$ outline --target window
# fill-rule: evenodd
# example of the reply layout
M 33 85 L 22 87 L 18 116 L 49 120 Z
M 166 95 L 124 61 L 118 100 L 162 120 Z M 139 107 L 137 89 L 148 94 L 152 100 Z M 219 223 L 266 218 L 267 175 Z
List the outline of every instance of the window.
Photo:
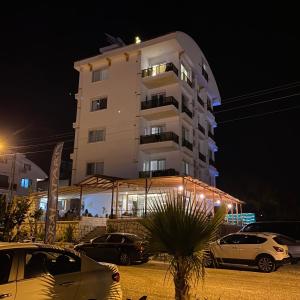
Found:
M 100 141 L 104 141 L 105 139 L 105 130 L 103 129 L 100 129 L 96 130 L 90 130 L 88 134 L 88 143 L 92 143 Z
M 182 130 L 182 138 L 185 140 L 189 141 L 189 130 L 185 127 L 183 125 Z
M 152 76 L 155 76 L 162 73 L 166 72 L 166 63 L 162 63 L 160 64 L 156 64 L 151 67 L 152 69 Z
M 102 243 L 106 242 L 108 235 L 104 235 L 99 237 L 98 237 L 93 240 L 93 243 Z
M 100 98 L 98 99 L 92 100 L 91 105 L 91 111 L 95 111 L 105 109 L 107 108 L 107 97 L 102 97 L 104 98 Z
M 151 95 L 151 100 L 162 101 L 163 101 L 166 96 L 166 92 L 161 92 L 157 93 Z
M 159 159 L 155 160 L 145 161 L 143 165 L 143 171 L 150 171 L 165 170 L 166 164 L 166 160 L 164 159 Z
M 188 162 L 184 161 L 182 163 L 183 168 L 183 172 L 185 175 L 189 175 L 190 173 L 190 167 Z
M 239 244 L 242 239 L 243 239 L 243 236 L 241 235 L 230 235 L 220 240 L 220 244 Z
M 164 126 L 160 125 L 162 126 L 152 126 L 151 129 L 150 134 L 159 134 L 163 132 L 164 132 Z
M 21 181 L 21 187 L 26 189 L 30 187 L 32 184 L 32 180 L 27 178 L 22 178 Z
M 105 80 L 108 78 L 108 68 L 106 68 L 102 69 L 94 70 L 92 73 L 92 82 L 95 82 Z
M 0 285 L 8 283 L 12 264 L 13 256 L 11 252 L 4 251 L 0 251 Z
M 189 70 L 188 69 L 185 65 L 181 64 L 181 80 L 187 81 L 185 82 L 191 81 L 191 71 Z
M 93 175 L 97 174 L 98 175 L 102 175 L 104 170 L 104 163 L 102 162 L 90 162 L 92 163 L 87 163 L 87 167 L 86 174 L 89 175 Z
M 114 234 L 115 235 L 110 235 L 107 241 L 107 242 L 112 243 L 123 243 L 124 239 L 125 240 L 123 236 L 122 235 L 118 235 Z
M 37 251 L 28 250 L 25 256 L 25 261 L 24 278 L 27 279 L 39 277 L 47 274 L 56 275 L 64 274 L 76 272 L 80 272 L 81 266 L 81 259 L 74 254 L 63 251 L 59 252 L 51 250 L 46 250 L 42 249 Z

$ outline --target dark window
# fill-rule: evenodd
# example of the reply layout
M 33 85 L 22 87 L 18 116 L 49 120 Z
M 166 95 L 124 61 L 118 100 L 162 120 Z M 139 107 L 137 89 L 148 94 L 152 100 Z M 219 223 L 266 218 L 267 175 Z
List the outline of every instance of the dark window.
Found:
M 258 237 L 254 235 L 245 235 L 241 237 L 240 244 L 259 244 L 264 243 L 267 239 L 260 237 Z
M 8 283 L 10 273 L 12 264 L 13 256 L 11 252 L 1 251 L 0 252 L 0 285 Z
M 291 245 L 296 244 L 296 240 L 293 239 L 289 237 L 281 235 L 279 235 L 273 238 L 278 244 L 283 245 Z
M 102 243 L 106 242 L 108 235 L 104 235 L 99 237 L 98 237 L 93 240 L 93 243 Z
M 226 237 L 220 240 L 220 244 L 240 244 L 240 243 L 243 238 L 243 236 L 241 235 L 229 235 L 231 236 L 226 236 Z
M 91 105 L 91 111 L 95 111 L 105 109 L 107 108 L 107 98 L 102 98 L 98 99 L 92 100 Z
M 27 279 L 39 277 L 45 275 L 49 273 L 52 275 L 66 274 L 68 273 L 79 272 L 81 269 L 81 259 L 74 254 L 65 252 L 58 252 L 51 250 L 44 250 L 30 251 L 30 250 L 26 252 L 25 259 L 25 263 L 24 278 Z
M 109 239 L 108 237 L 108 242 L 111 243 L 122 243 L 124 241 L 124 237 L 121 235 L 110 235 Z

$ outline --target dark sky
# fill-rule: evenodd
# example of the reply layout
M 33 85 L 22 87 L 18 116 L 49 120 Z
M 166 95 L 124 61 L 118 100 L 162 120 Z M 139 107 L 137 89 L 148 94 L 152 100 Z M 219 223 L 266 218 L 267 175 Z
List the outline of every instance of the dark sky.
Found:
M 300 27 L 296 8 L 282 2 L 280 7 L 263 7 L 252 2 L 248 5 L 219 7 L 216 3 L 209 7 L 190 2 L 183 3 L 171 2 L 165 7 L 154 2 L 142 2 L 134 4 L 103 6 L 99 0 L 99 4 L 60 6 L 51 6 L 47 4 L 19 6 L 2 8 L 0 14 L 0 31 L 1 35 L 0 58 L 1 71 L 0 76 L 1 88 L 0 135 L 9 136 L 11 145 L 30 145 L 51 142 L 48 137 L 58 133 L 72 132 L 72 124 L 75 120 L 76 102 L 73 95 L 77 92 L 78 75 L 73 68 L 73 62 L 98 53 L 99 47 L 106 44 L 104 32 L 120 37 L 127 43 L 132 43 L 137 34 L 144 40 L 178 30 L 185 32 L 195 39 L 205 54 L 216 78 L 224 104 L 217 111 L 297 93 L 300 93 L 300 86 L 279 91 L 253 98 L 248 97 L 226 104 L 226 99 L 259 90 L 300 81 Z M 292 211 L 299 208 L 298 176 L 299 158 L 298 141 L 299 117 L 299 108 L 273 114 L 220 124 L 221 122 L 300 105 L 298 96 L 215 114 L 220 123 L 216 131 L 216 139 L 219 150 L 216 160 L 220 176 L 217 183 L 222 189 L 253 203 L 265 202 L 266 206 L 256 205 L 256 210 L 266 214 L 269 206 L 281 212 L 286 209 L 286 215 L 293 215 Z M 48 173 L 51 152 L 27 155 Z M 52 145 L 35 147 L 19 148 L 20 152 L 51 149 Z M 67 143 L 63 158 L 68 158 L 72 143 Z M 72 136 L 65 136 L 62 138 L 68 140 Z M 249 210 L 254 209 L 250 204 Z

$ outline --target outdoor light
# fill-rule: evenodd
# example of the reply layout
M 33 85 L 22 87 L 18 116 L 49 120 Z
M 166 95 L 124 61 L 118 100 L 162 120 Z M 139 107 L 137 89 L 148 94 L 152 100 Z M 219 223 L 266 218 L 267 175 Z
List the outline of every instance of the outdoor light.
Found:
M 135 38 L 135 42 L 136 44 L 140 44 L 141 43 L 141 39 L 137 36 Z
M 216 204 L 220 204 L 221 202 L 222 201 L 218 200 L 217 199 Z
M 178 191 L 183 191 L 183 186 L 181 184 L 178 188 Z
M 230 209 L 232 208 L 232 204 L 228 204 L 227 206 L 229 210 Z
M 202 201 L 205 197 L 205 195 L 201 193 L 200 195 L 200 199 L 202 199 Z

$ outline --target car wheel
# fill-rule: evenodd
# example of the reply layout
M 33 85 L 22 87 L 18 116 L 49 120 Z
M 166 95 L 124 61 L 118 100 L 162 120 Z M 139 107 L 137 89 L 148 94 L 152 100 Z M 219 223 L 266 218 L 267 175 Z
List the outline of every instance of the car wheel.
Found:
M 120 256 L 119 261 L 121 265 L 130 265 L 131 261 L 129 255 L 127 253 L 123 252 L 121 252 Z
M 204 265 L 206 268 L 210 268 L 217 267 L 217 263 L 212 253 L 211 252 L 207 254 L 204 259 Z
M 265 273 L 269 273 L 274 271 L 276 267 L 275 264 L 275 263 L 273 258 L 267 255 L 261 255 L 257 260 L 257 265 L 260 271 L 261 271 Z

